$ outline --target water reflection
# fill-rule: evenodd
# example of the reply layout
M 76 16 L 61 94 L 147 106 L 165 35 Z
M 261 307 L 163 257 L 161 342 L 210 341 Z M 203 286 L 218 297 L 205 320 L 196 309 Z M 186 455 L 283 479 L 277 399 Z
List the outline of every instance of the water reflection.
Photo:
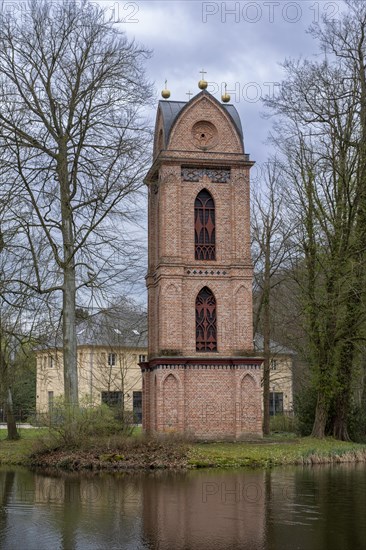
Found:
M 156 548 L 190 548 L 200 550 L 211 548 L 218 550 L 229 548 L 243 548 L 243 543 L 249 548 L 262 548 L 264 544 L 265 522 L 265 505 L 264 492 L 265 472 L 220 473 L 214 472 L 208 473 L 196 472 L 182 477 L 167 476 L 162 479 L 148 478 L 144 484 L 143 493 L 143 525 L 145 540 L 149 541 Z
M 165 472 L 133 474 L 72 475 L 54 476 L 23 470 L 0 470 L 0 547 L 4 549 L 124 549 L 271 550 L 366 549 L 366 465 L 340 465 L 331 467 L 277 469 L 272 471 L 197 471 L 177 473 Z

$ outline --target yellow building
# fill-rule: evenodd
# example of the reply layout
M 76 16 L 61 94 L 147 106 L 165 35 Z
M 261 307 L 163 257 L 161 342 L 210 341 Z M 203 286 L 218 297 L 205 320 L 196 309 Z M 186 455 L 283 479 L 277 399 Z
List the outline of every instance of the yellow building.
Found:
M 271 359 L 270 382 L 270 415 L 283 414 L 293 414 L 293 362 L 294 352 L 278 343 L 271 341 L 270 344 Z M 255 337 L 255 348 L 259 353 L 263 353 L 263 337 L 257 334 Z
M 134 411 L 134 420 L 140 424 L 142 409 L 142 387 L 141 370 L 138 363 L 146 360 L 147 337 L 146 324 L 146 314 L 138 311 L 126 304 L 115 308 L 102 311 L 78 323 L 77 330 L 77 337 L 78 345 L 77 349 L 79 392 L 79 400 L 84 399 L 94 404 L 106 403 L 111 405 L 115 405 L 126 411 Z M 36 351 L 37 361 L 37 413 L 46 413 L 50 411 L 56 398 L 63 395 L 64 389 L 62 351 L 58 337 Z

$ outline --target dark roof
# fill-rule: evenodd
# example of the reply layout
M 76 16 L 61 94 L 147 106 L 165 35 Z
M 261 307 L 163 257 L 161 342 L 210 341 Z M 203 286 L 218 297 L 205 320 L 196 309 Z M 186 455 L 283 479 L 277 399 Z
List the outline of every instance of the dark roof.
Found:
M 147 320 L 146 313 L 138 311 L 124 305 L 110 309 L 106 309 L 78 324 L 77 329 L 77 335 L 78 345 L 82 345 L 119 346 L 132 348 L 136 347 L 141 348 L 147 347 Z
M 186 104 L 186 102 L 159 100 L 159 109 L 161 110 L 163 119 L 164 133 L 166 141 L 168 141 L 171 129 L 175 120 L 179 113 Z
M 240 136 L 242 141 L 243 141 L 243 133 L 242 126 L 239 114 L 234 105 L 230 104 L 223 104 L 222 106 L 228 113 L 232 119 Z
M 164 130 L 166 142 L 168 141 L 170 133 L 175 121 L 184 107 L 190 102 L 194 100 L 197 96 L 194 96 L 189 102 L 160 100 L 159 103 L 159 107 L 162 113 Z M 239 115 L 233 104 L 221 104 L 214 98 L 216 102 L 228 113 L 236 128 L 243 142 L 243 134 L 241 122 Z M 208 94 L 213 98 L 206 90 L 197 95 L 204 94 Z
M 294 351 L 288 348 L 277 342 L 275 342 L 271 340 L 270 343 L 270 352 L 274 354 L 287 355 L 294 355 L 295 353 Z M 263 352 L 264 344 L 264 340 L 262 335 L 260 334 L 256 334 L 254 339 L 254 343 L 256 351 Z
M 103 310 L 78 323 L 76 329 L 78 346 L 105 346 L 112 347 L 143 348 L 147 348 L 147 316 L 145 311 L 141 311 L 127 302 L 114 307 Z M 62 341 L 59 332 L 53 339 L 49 338 L 47 344 L 38 348 L 39 349 L 61 347 Z

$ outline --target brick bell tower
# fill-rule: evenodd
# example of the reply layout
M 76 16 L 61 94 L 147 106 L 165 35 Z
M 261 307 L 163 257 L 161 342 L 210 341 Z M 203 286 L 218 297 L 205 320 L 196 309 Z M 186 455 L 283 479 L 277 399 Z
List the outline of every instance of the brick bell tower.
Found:
M 226 102 L 231 98 L 224 94 L 222 104 L 205 90 L 207 83 L 200 80 L 201 92 L 187 102 L 159 101 L 156 121 L 153 162 L 145 180 L 148 187 L 149 229 L 148 243 L 149 255 L 147 276 L 149 348 L 148 362 L 141 363 L 143 378 L 143 427 L 146 432 L 179 432 L 201 439 L 239 439 L 252 434 L 262 435 L 261 359 L 253 355 L 252 311 L 252 268 L 250 252 L 250 237 L 249 172 L 254 163 L 244 151 L 242 127 L 239 116 L 234 106 Z

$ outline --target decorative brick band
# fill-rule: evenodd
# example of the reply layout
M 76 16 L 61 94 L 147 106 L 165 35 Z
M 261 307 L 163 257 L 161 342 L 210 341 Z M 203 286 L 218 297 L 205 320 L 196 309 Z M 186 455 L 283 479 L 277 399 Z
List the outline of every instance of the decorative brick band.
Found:
M 211 269 L 207 270 L 188 268 L 186 268 L 185 271 L 188 275 L 210 275 L 214 276 L 221 275 L 226 275 L 229 273 L 225 270 L 215 270 Z
M 196 359 L 184 358 L 160 358 L 154 359 L 149 362 L 140 363 L 140 366 L 143 372 L 155 370 L 173 369 L 192 370 L 261 370 L 261 366 L 263 362 L 263 358 L 251 357 L 246 358 L 237 358 L 207 359 L 209 360 L 194 358 Z
M 261 366 L 255 365 L 157 365 L 152 367 L 142 367 L 142 372 L 168 369 L 169 370 L 205 370 L 261 370 Z
M 230 182 L 231 171 L 230 168 L 209 168 L 187 167 L 182 167 L 181 172 L 181 177 L 184 182 L 198 182 L 203 179 L 204 175 L 208 177 L 212 183 L 226 183 Z

